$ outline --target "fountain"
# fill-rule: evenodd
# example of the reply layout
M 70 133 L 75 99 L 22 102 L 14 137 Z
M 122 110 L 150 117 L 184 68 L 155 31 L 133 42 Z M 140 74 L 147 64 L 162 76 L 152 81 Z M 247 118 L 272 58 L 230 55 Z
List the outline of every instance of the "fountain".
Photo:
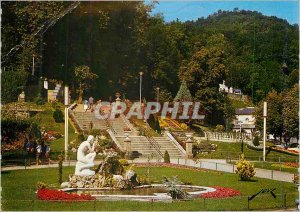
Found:
M 82 142 L 79 147 L 77 153 L 77 161 L 75 169 L 75 174 L 69 176 L 69 181 L 61 183 L 62 190 L 70 193 L 89 194 L 99 200 L 120 200 L 143 201 L 172 201 L 173 197 L 169 189 L 175 188 L 181 190 L 192 198 L 204 193 L 216 191 L 215 189 L 210 187 L 173 184 L 170 186 L 170 181 L 166 184 L 160 184 L 142 185 L 138 180 L 137 175 L 131 168 L 127 162 L 124 166 L 117 157 L 117 153 L 113 152 L 108 152 L 105 160 L 98 165 L 97 169 L 93 170 L 94 164 L 94 160 L 96 156 L 95 147 L 97 144 L 97 137 L 96 139 L 91 135 L 89 135 L 86 141 Z

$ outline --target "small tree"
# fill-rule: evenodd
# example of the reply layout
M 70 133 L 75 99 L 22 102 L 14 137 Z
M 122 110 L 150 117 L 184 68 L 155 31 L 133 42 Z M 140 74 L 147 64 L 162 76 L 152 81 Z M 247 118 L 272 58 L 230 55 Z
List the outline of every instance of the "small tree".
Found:
M 188 88 L 185 80 L 183 80 L 178 92 L 174 100 L 175 101 L 192 101 L 192 99 L 193 99 L 191 94 Z
M 76 66 L 74 71 L 76 79 L 79 85 L 78 94 L 78 103 L 82 103 L 83 97 L 83 92 L 87 90 L 91 87 L 92 81 L 98 78 L 98 75 L 91 72 L 89 67 L 84 65 L 80 66 Z
M 158 116 L 155 120 L 155 131 L 160 134 L 161 132 L 161 130 L 158 118 Z
M 170 156 L 167 150 L 166 150 L 164 154 L 164 162 L 166 163 L 170 163 Z
M 60 123 L 64 122 L 64 116 L 61 110 L 57 108 L 53 113 L 53 117 L 56 123 Z
M 224 126 L 222 125 L 217 125 L 215 129 L 216 132 L 223 132 L 224 130 Z
M 259 137 L 257 136 L 255 136 L 252 142 L 254 146 L 259 146 L 260 142 L 259 144 Z
M 59 173 L 58 180 L 59 184 L 62 184 L 62 167 L 64 166 L 62 166 L 64 158 L 63 155 L 59 155 L 58 158 L 58 165 L 59 163 L 58 170 L 58 175 Z
M 254 165 L 244 159 L 244 153 L 243 155 L 242 153 L 241 158 L 236 164 L 237 165 L 236 174 L 238 174 L 241 180 L 244 181 L 248 180 L 255 175 L 256 172 L 254 168 Z

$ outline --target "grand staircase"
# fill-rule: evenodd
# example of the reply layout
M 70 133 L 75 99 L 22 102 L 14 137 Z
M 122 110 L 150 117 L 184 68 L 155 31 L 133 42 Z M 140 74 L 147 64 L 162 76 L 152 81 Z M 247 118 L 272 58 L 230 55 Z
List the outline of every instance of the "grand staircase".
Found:
M 156 148 L 149 142 L 147 137 L 143 136 L 129 136 L 129 137 L 131 141 L 131 150 L 133 153 L 139 157 L 147 157 L 148 155 L 155 154 L 159 155 Z M 168 139 L 170 138 L 163 136 L 165 137 L 152 137 L 159 146 L 159 150 L 163 155 L 167 150 L 171 158 L 179 158 L 184 157 L 183 153 Z M 120 145 L 124 147 L 124 141 L 125 137 L 123 136 L 121 137 L 116 137 Z
M 120 116 L 114 119 L 98 119 L 95 117 L 95 113 L 89 111 L 84 113 L 82 105 L 78 105 L 74 108 L 70 112 L 76 125 L 78 125 L 80 130 L 86 130 L 90 128 L 90 123 L 93 123 L 93 129 L 110 130 L 112 139 L 120 145 L 125 150 L 124 140 L 126 137 L 124 131 L 125 127 L 126 128 L 130 129 L 129 133 L 129 137 L 131 141 L 131 150 L 133 154 L 139 157 L 147 157 L 152 154 L 156 155 L 162 159 L 164 152 L 167 150 L 171 158 L 177 158 L 184 157 L 184 153 L 182 153 L 174 143 L 165 135 L 160 137 L 156 137 L 136 136 L 133 127 L 129 121 L 125 120 L 123 116 Z
M 105 120 L 98 119 L 96 118 L 94 113 L 92 112 L 79 112 L 73 111 L 74 117 L 75 117 L 80 128 L 81 129 L 86 130 L 90 128 L 90 123 L 94 124 L 93 125 L 93 129 L 98 129 L 105 130 L 107 129 L 107 125 L 105 121 Z

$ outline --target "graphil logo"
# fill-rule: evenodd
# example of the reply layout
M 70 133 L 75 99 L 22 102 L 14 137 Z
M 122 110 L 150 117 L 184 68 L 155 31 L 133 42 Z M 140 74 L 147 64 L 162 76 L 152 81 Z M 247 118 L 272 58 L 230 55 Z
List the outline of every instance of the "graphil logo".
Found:
M 117 102 L 112 103 L 106 102 L 102 102 L 96 105 L 94 113 L 96 118 L 101 119 L 113 119 L 120 114 L 124 114 L 127 120 L 134 116 L 135 116 L 139 119 L 149 119 L 150 115 L 160 112 L 160 116 L 163 118 L 167 116 L 167 114 L 171 116 L 172 119 L 204 119 L 205 116 L 199 114 L 200 102 L 175 102 L 172 107 L 169 106 L 169 102 L 164 102 L 163 104 L 156 102 L 149 102 L 145 105 L 142 105 L 138 102 L 133 103 L 129 108 L 124 102 Z M 126 110 L 126 115 L 125 113 Z

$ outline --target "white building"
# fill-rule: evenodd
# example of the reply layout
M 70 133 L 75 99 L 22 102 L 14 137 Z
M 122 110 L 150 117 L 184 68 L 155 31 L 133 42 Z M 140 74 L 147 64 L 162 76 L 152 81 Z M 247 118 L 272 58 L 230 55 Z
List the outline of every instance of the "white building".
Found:
M 230 87 L 226 86 L 225 81 L 224 79 L 222 84 L 219 84 L 219 92 L 223 92 L 232 94 L 241 95 L 242 95 L 242 93 L 241 89 L 237 89 Z
M 254 107 L 248 107 L 244 108 L 240 108 L 235 110 L 235 117 L 233 130 L 238 132 L 241 130 L 245 132 L 250 134 L 254 132 L 255 128 L 255 122 L 256 120 L 254 115 L 255 109 Z

